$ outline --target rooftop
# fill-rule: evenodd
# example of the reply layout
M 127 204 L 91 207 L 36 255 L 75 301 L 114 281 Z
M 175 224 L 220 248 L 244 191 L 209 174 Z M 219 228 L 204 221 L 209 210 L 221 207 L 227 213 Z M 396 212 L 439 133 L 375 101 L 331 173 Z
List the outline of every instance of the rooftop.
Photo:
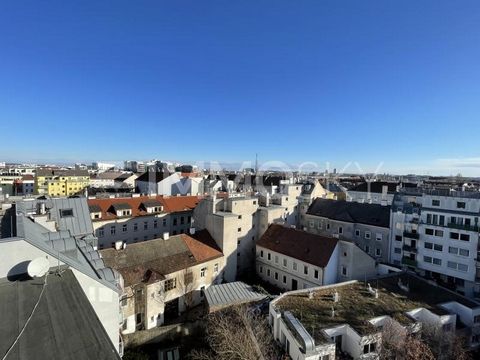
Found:
M 191 236 L 184 234 L 169 237 L 167 240 L 161 239 L 157 239 L 131 244 L 124 249 L 118 250 L 112 248 L 99 251 L 106 265 L 115 269 L 123 276 L 125 286 L 129 286 L 143 282 L 154 282 L 162 279 L 167 275 L 222 256 L 222 253 L 206 230 L 202 230 Z
M 378 204 L 372 204 L 335 200 L 316 198 L 310 206 L 307 212 L 307 214 L 344 222 L 364 224 L 388 228 L 390 221 L 390 206 L 385 206 Z
M 358 282 L 354 281 L 313 290 L 313 298 L 309 299 L 308 292 L 287 294 L 275 303 L 275 307 L 283 312 L 290 311 L 298 318 L 309 333 L 313 335 L 314 339 L 320 343 L 325 340 L 322 330 L 343 324 L 348 324 L 360 334 L 366 335 L 375 332 L 375 327 L 368 321 L 374 318 L 387 315 L 406 325 L 415 322 L 405 312 L 420 308 L 425 308 L 439 315 L 447 314 L 446 310 L 437 306 L 443 302 L 456 301 L 470 308 L 476 308 L 480 305 L 448 290 L 431 284 L 413 275 L 405 273 L 386 276 L 370 282 L 371 287 L 378 290 L 379 295 L 378 300 L 369 292 L 364 282 Z M 403 285 L 409 285 L 409 292 L 402 290 L 398 284 L 399 278 Z M 335 303 L 332 296 L 336 290 L 339 295 L 339 301 Z M 333 307 L 335 311 L 335 316 L 331 317 Z
M 102 221 L 117 218 L 116 214 L 110 211 L 111 207 L 115 208 L 120 205 L 124 207 L 132 210 L 132 217 L 151 215 L 146 211 L 146 207 L 155 206 L 163 206 L 163 211 L 169 213 L 187 211 L 193 210 L 202 198 L 198 196 L 174 196 L 170 197 L 158 196 L 139 196 L 137 197 L 100 198 L 92 199 L 88 199 L 88 204 L 92 212 L 99 212 L 97 208 L 100 208 L 102 215 L 101 219 L 95 219 L 92 221 Z M 125 207 L 126 204 L 130 207 Z
M 267 296 L 256 291 L 249 285 L 242 282 L 232 282 L 234 283 L 229 283 L 217 285 L 213 285 L 207 288 L 204 292 L 210 310 L 217 310 L 228 306 L 242 304 L 242 303 L 258 301 L 263 299 Z
M 71 270 L 66 270 L 60 275 L 48 275 L 47 285 L 43 286 L 45 277 L 22 281 L 11 282 L 6 279 L 0 279 L 0 319 L 0 332 L 2 339 L 0 343 L 0 354 L 4 355 L 17 337 L 33 310 L 36 302 L 40 299 L 39 303 L 19 340 L 8 355 L 6 360 L 29 359 L 73 360 L 86 359 L 120 359 L 106 332 L 97 317 L 90 303 Z
M 271 224 L 257 243 L 257 245 L 278 253 L 288 256 L 322 268 L 326 267 L 333 253 L 338 242 L 338 239 L 321 236 L 275 224 Z

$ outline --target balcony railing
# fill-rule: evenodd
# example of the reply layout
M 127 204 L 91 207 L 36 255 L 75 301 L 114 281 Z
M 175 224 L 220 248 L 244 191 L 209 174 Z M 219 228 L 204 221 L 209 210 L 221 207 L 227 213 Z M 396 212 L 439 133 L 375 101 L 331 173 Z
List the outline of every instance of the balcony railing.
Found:
M 447 226 L 450 228 L 469 231 L 474 231 L 479 232 L 480 230 L 480 226 L 476 225 L 469 225 L 452 223 L 448 223 Z
M 403 236 L 408 238 L 419 239 L 419 233 L 414 232 L 404 231 L 403 234 Z
M 417 263 L 416 260 L 414 260 L 408 257 L 403 257 L 402 260 L 402 264 L 409 266 L 416 267 Z
M 410 252 L 417 253 L 418 251 L 416 247 L 417 246 L 403 245 L 403 250 L 406 251 Z

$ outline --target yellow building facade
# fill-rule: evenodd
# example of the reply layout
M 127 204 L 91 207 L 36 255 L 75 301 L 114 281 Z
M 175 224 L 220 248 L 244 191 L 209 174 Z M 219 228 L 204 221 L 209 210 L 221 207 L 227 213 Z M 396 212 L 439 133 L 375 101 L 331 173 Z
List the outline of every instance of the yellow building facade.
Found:
M 35 191 L 37 195 L 60 196 L 71 196 L 79 193 L 89 186 L 90 182 L 90 177 L 87 170 L 62 170 L 40 169 L 37 172 L 35 179 Z

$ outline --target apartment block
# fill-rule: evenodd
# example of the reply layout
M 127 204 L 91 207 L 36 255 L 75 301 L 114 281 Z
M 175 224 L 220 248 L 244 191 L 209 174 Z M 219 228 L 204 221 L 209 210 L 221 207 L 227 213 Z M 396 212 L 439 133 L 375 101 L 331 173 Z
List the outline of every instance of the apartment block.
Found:
M 184 234 L 141 242 L 123 247 L 101 250 L 101 254 L 105 263 L 118 271 L 125 280 L 124 285 L 125 289 L 121 299 L 121 306 L 123 318 L 122 327 L 122 334 L 128 334 L 140 330 L 146 330 L 166 324 L 175 319 L 183 312 L 203 302 L 203 291 L 213 284 L 221 283 L 223 279 L 223 271 L 225 263 L 223 255 L 210 235 L 205 230 L 189 235 Z
M 395 205 L 392 209 L 392 259 L 394 264 L 401 265 L 460 293 L 470 297 L 480 297 L 480 264 L 477 260 L 479 251 L 479 239 L 480 195 L 475 192 L 467 192 L 443 190 L 424 190 L 416 194 L 403 193 L 398 195 L 395 200 Z
M 81 193 L 90 185 L 90 177 L 88 171 L 84 170 L 70 170 L 48 169 L 42 168 L 44 169 L 37 169 L 35 180 L 35 193 L 39 195 L 46 195 L 54 197 L 70 196 Z
M 130 244 L 158 238 L 165 236 L 189 233 L 192 223 L 193 210 L 200 201 L 200 197 L 192 196 L 164 197 L 160 196 L 141 196 L 134 194 L 130 197 L 124 197 L 92 198 L 88 199 L 89 210 L 95 234 L 98 238 L 99 249 L 114 247 L 116 243 L 125 244 Z
M 478 349 L 480 338 L 480 304 L 438 286 L 432 284 L 414 275 L 403 273 L 397 273 L 380 277 L 369 282 L 361 281 L 353 281 L 284 293 L 270 303 L 269 320 L 274 337 L 292 359 L 308 359 L 335 360 L 341 353 L 344 358 L 361 359 L 379 359 L 383 347 L 395 333 L 395 341 L 402 341 L 408 335 L 418 337 L 427 332 L 437 334 L 436 343 L 429 344 L 435 353 L 436 358 L 443 359 L 451 358 L 452 342 L 456 335 L 467 338 L 467 346 L 471 349 Z M 410 346 L 406 342 L 403 348 Z
M 376 265 L 375 260 L 366 254 L 354 244 L 336 239 L 313 234 L 276 224 L 272 224 L 256 244 L 256 274 L 265 281 L 283 290 L 293 290 L 310 288 L 358 278 L 369 278 L 376 275 Z
M 353 242 L 366 252 L 379 261 L 388 263 L 390 260 L 390 206 L 334 200 L 320 198 L 316 198 L 309 207 L 303 218 L 301 225 L 303 229 L 314 234 L 331 237 L 335 237 L 342 240 Z

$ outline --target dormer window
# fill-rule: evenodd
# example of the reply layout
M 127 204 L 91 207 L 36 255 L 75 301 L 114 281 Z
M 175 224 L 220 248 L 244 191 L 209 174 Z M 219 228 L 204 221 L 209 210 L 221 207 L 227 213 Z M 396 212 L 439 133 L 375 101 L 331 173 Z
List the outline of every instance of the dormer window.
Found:
M 163 211 L 163 207 L 161 203 L 158 200 L 154 199 L 150 199 L 148 200 L 147 200 L 142 203 L 142 207 L 144 208 L 147 213 L 156 213 L 161 212 Z
M 127 203 L 120 203 L 116 204 L 113 204 L 112 207 L 113 211 L 112 212 L 118 217 L 122 217 L 131 216 L 132 214 L 132 210 L 131 206 Z

